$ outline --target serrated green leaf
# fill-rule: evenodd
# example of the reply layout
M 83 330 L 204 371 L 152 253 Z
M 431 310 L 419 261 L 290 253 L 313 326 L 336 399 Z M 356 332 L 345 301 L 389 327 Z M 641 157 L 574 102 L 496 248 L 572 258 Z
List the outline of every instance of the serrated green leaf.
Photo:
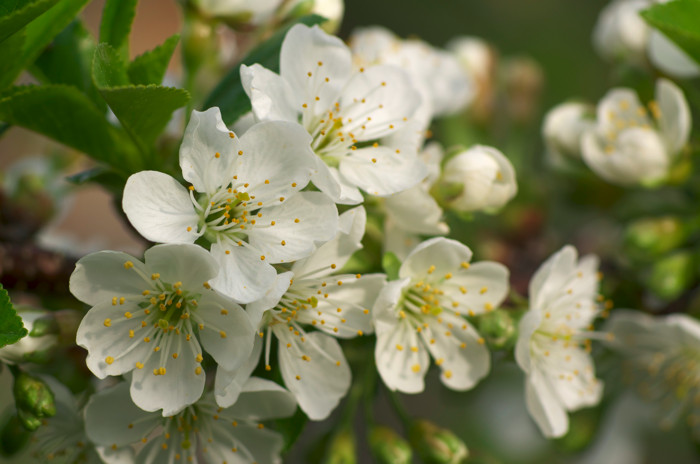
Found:
M 32 63 L 60 32 L 68 25 L 90 0 L 62 0 L 22 29 L 0 44 L 0 58 L 5 58 L 10 55 L 16 58 L 11 63 L 4 66 L 5 73 L 0 74 L 0 90 L 4 89 L 13 83 L 22 70 Z M 24 41 L 14 40 L 19 34 L 24 34 Z
M 148 86 L 129 86 L 101 89 L 100 91 L 106 101 L 125 129 L 134 137 L 139 139 L 146 147 L 150 147 L 165 128 L 170 120 L 175 110 L 186 105 L 189 100 L 189 93 L 182 89 L 150 85 Z
M 167 68 L 180 37 L 178 33 L 169 38 L 161 45 L 136 57 L 128 66 L 128 75 L 132 84 L 142 85 L 155 84 L 161 84 L 164 78 Z
M 22 338 L 27 335 L 27 330 L 24 328 L 22 320 L 17 314 L 11 302 L 8 293 L 0 283 L 0 348 L 18 341 Z
M 105 43 L 100 43 L 96 47 L 92 64 L 92 74 L 93 80 L 98 89 L 129 85 L 129 80 L 126 70 L 126 66 L 116 49 L 109 44 Z
M 25 86 L 15 87 L 0 95 L 0 120 L 37 132 L 57 141 L 81 151 L 122 171 L 129 172 L 140 170 L 141 162 L 128 138 L 119 130 L 107 122 L 103 113 L 81 92 L 77 88 L 63 85 L 44 85 L 42 86 Z
M 401 262 L 395 254 L 391 252 L 388 252 L 383 255 L 382 260 L 382 267 L 384 271 L 387 275 L 387 280 L 394 280 L 398 279 L 399 274 L 399 270 L 401 266 Z
M 99 95 L 91 77 L 91 67 L 96 45 L 92 36 L 81 21 L 77 20 L 72 23 L 57 36 L 50 47 L 45 50 L 30 68 L 31 73 L 42 83 L 49 84 L 65 84 L 75 86 L 86 94 L 102 109 L 106 109 L 106 105 Z M 65 63 L 70 63 L 69 67 Z
M 145 86 L 139 85 L 130 85 L 124 64 L 119 55 L 111 45 L 101 42 L 96 48 L 92 72 L 94 81 L 100 93 L 124 128 L 129 134 L 144 156 L 149 156 L 151 147 L 155 140 L 166 126 L 175 110 L 187 104 L 189 100 L 189 93 L 182 89 L 171 88 L 154 85 Z
M 675 0 L 670 2 L 655 4 L 641 13 L 644 19 L 652 26 L 656 28 L 685 51 L 691 58 L 700 64 L 700 0 Z
M 4 0 L 0 5 L 0 43 L 17 32 L 37 17 L 56 4 L 58 0 Z
M 208 97 L 203 105 L 204 109 L 216 106 L 220 108 L 223 120 L 228 124 L 232 124 L 241 116 L 251 110 L 251 104 L 243 88 L 241 81 L 239 67 L 234 67 L 221 81 Z M 327 21 L 324 17 L 317 15 L 309 15 L 301 18 L 296 22 L 278 31 L 269 39 L 256 47 L 242 59 L 241 64 L 249 65 L 257 63 L 275 72 L 279 70 L 279 54 L 283 40 L 287 32 L 294 24 L 299 23 L 311 26 Z
M 102 17 L 100 28 L 99 41 L 108 43 L 118 51 L 124 59 L 129 59 L 129 38 L 138 0 L 107 0 L 104 7 Z

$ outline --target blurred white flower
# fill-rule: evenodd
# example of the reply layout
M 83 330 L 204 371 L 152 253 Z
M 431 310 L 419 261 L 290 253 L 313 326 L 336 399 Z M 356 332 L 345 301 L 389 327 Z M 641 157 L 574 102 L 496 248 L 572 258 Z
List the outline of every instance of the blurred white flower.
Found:
M 58 336 L 55 334 L 47 334 L 39 336 L 32 336 L 32 331 L 36 320 L 47 316 L 47 313 L 42 311 L 28 310 L 26 311 L 18 311 L 18 315 L 22 318 L 24 328 L 28 331 L 28 335 L 24 337 L 17 342 L 0 348 L 0 361 L 10 364 L 16 364 L 24 362 L 36 352 L 50 349 L 58 343 Z
M 303 411 L 313 420 L 324 420 L 347 393 L 351 383 L 351 372 L 340 345 L 335 338 L 351 338 L 372 332 L 370 309 L 386 279 L 383 274 L 338 274 L 354 252 L 362 247 L 360 241 L 365 231 L 366 215 L 363 207 L 358 207 L 345 212 L 340 218 L 340 232 L 334 239 L 326 243 L 308 258 L 295 262 L 290 271 L 279 275 L 277 288 L 262 300 L 247 305 L 247 310 L 255 322 L 260 320 L 259 333 L 265 340 L 264 356 L 266 368 L 270 369 L 271 337 L 278 339 L 278 362 L 285 385 L 294 395 Z M 221 406 L 227 406 L 236 400 L 241 383 L 241 372 L 230 372 L 220 369 L 217 374 L 216 384 L 217 400 Z M 263 349 L 258 347 L 252 366 L 256 366 Z M 310 332 L 309 326 L 318 330 Z
M 687 53 L 661 33 L 649 26 L 640 15 L 641 11 L 646 9 L 657 3 L 665 3 L 669 0 L 615 0 L 609 4 L 601 11 L 593 33 L 593 42 L 599 54 L 607 60 L 616 60 L 625 61 L 636 64 L 644 64 L 648 58 L 655 67 L 677 78 L 688 78 L 700 75 L 700 65 L 687 55 Z
M 424 391 L 424 378 L 429 366 L 430 354 L 441 370 L 441 381 L 448 387 L 455 390 L 466 390 L 471 388 L 488 373 L 490 366 L 490 355 L 484 340 L 463 316 L 472 316 L 493 310 L 505 299 L 508 289 L 508 270 L 501 264 L 493 262 L 469 263 L 473 253 L 468 247 L 456 241 L 439 237 L 423 242 L 411 252 L 399 269 L 399 280 L 388 282 L 380 293 L 372 311 L 377 337 L 375 359 L 379 373 L 389 389 L 410 393 L 418 393 Z
M 123 208 L 132 225 L 148 240 L 165 243 L 192 243 L 202 236 L 211 243 L 211 253 L 221 267 L 219 275 L 213 277 L 212 286 L 243 304 L 259 298 L 274 284 L 276 272 L 271 264 L 292 261 L 306 257 L 316 248 L 316 244 L 330 239 L 335 235 L 337 227 L 337 209 L 331 200 L 317 192 L 300 192 L 309 182 L 315 157 L 309 147 L 310 136 L 299 125 L 281 121 L 260 123 L 249 128 L 241 138 L 228 131 L 217 107 L 203 112 L 193 112 L 180 149 L 180 164 L 185 180 L 191 183 L 189 191 L 171 176 L 157 171 L 143 171 L 130 176 L 124 189 Z
M 258 120 L 300 122 L 312 137 L 311 146 L 317 155 L 315 159 L 316 172 L 312 180 L 317 187 L 338 203 L 356 204 L 364 201 L 359 188 L 372 195 L 385 196 L 415 186 L 425 175 L 425 168 L 417 157 L 417 146 L 387 141 L 390 136 L 412 127 L 414 114 L 420 103 L 420 98 L 405 72 L 394 66 L 373 66 L 353 71 L 350 50 L 339 38 L 326 34 L 317 26 L 312 28 L 299 24 L 291 28 L 284 39 L 280 54 L 280 74 L 276 74 L 257 64 L 240 67 L 243 86 L 251 101 L 253 112 Z
M 213 290 L 208 282 L 219 273 L 218 265 L 208 252 L 199 246 L 188 244 L 156 245 L 145 252 L 145 264 L 124 253 L 108 251 L 94 253 L 79 260 L 70 280 L 70 289 L 74 296 L 92 307 L 81 322 L 76 338 L 77 344 L 88 350 L 87 367 L 100 379 L 133 371 L 131 394 L 134 402 L 141 408 L 148 411 L 163 409 L 163 416 L 175 414 L 200 398 L 205 385 L 205 373 L 200 364 L 203 359 L 202 345 L 219 365 L 231 370 L 236 369 L 249 357 L 253 346 L 254 328 L 247 314 L 238 304 Z
M 608 345 L 623 356 L 623 374 L 627 382 L 634 387 L 643 399 L 656 403 L 661 420 L 660 425 L 664 428 L 669 428 L 681 419 L 685 419 L 696 437 L 700 437 L 700 357 L 700 322 L 685 314 L 676 314 L 654 317 L 638 311 L 626 310 L 615 310 L 605 328 L 614 336 Z
M 400 39 L 390 31 L 379 26 L 356 29 L 349 40 L 356 68 L 376 64 L 385 64 L 397 66 L 405 70 L 411 78 L 413 84 L 420 92 L 423 101 L 419 112 L 426 128 L 431 118 L 461 111 L 466 107 L 474 96 L 474 85 L 468 73 L 462 66 L 454 54 L 434 47 L 419 39 Z
M 542 132 L 547 149 L 549 160 L 556 164 L 564 163 L 566 159 L 579 159 L 581 155 L 581 140 L 584 133 L 595 126 L 595 109 L 592 105 L 576 102 L 568 102 L 560 104 L 553 108 L 545 115 Z
M 635 92 L 631 89 L 619 88 L 610 90 L 598 104 L 596 126 L 584 134 L 582 141 L 582 150 L 583 158 L 587 165 L 601 177 L 612 183 L 623 185 L 641 184 L 646 185 L 653 185 L 663 181 L 688 140 L 691 127 L 691 116 L 688 104 L 682 92 L 675 84 L 665 79 L 658 79 L 656 85 L 656 99 L 648 104 L 648 111 L 640 102 Z
M 178 462 L 200 464 L 213 462 L 275 464 L 281 463 L 280 455 L 285 441 L 280 434 L 266 429 L 259 421 L 288 417 L 294 413 L 296 405 L 291 394 L 271 381 L 258 378 L 249 378 L 237 403 L 228 408 L 218 407 L 210 393 L 178 414 L 166 417 L 139 409 L 129 399 L 128 385 L 123 382 L 92 396 L 86 407 L 85 414 L 86 430 L 89 438 L 106 449 L 119 448 L 128 450 L 132 456 L 124 462 L 149 463 L 169 463 Z
M 438 183 L 438 191 L 441 195 L 440 201 L 448 208 L 461 212 L 467 212 L 483 210 L 488 212 L 496 210 L 502 207 L 517 194 L 517 183 L 514 168 L 508 159 L 498 150 L 492 147 L 477 145 L 467 150 L 463 151 L 449 159 L 444 167 L 442 175 Z
M 211 16 L 230 19 L 255 25 L 261 24 L 271 18 L 283 0 L 193 0 L 203 14 Z
M 521 320 L 515 353 L 516 361 L 526 374 L 526 405 L 530 414 L 546 437 L 560 437 L 567 432 L 569 425 L 567 412 L 594 405 L 600 401 L 602 393 L 602 383 L 595 378 L 593 362 L 590 353 L 590 325 L 600 311 L 596 301 L 598 293 L 597 258 L 589 255 L 578 261 L 576 248 L 567 245 L 544 262 L 531 279 L 529 288 L 530 308 Z
M 441 170 L 440 166 L 443 156 L 443 150 L 440 144 L 436 142 L 427 144 L 419 156 L 428 168 L 429 174 L 421 183 L 403 192 L 383 198 L 383 209 L 386 215 L 384 226 L 384 250 L 396 254 L 400 259 L 404 259 L 413 248 L 420 242 L 419 235 L 443 235 L 449 233 L 449 228 L 443 220 L 443 210 L 432 196 L 430 190 L 439 177 Z
M 291 17 L 294 18 L 310 14 L 318 14 L 328 20 L 320 24 L 321 28 L 330 34 L 334 34 L 339 28 L 342 21 L 345 8 L 344 0 L 292 0 L 284 3 L 278 16 L 285 18 Z

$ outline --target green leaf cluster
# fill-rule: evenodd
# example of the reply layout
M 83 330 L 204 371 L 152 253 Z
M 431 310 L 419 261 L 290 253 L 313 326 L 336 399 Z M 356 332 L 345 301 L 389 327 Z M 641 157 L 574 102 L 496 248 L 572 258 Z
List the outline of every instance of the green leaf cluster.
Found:
M 655 4 L 641 13 L 643 18 L 652 26 L 660 31 L 681 48 L 693 59 L 700 64 L 700 0 L 675 0 L 667 3 L 661 3 Z
M 17 342 L 22 338 L 27 335 L 27 330 L 24 328 L 22 320 L 17 314 L 11 302 L 7 291 L 0 285 L 0 348 Z

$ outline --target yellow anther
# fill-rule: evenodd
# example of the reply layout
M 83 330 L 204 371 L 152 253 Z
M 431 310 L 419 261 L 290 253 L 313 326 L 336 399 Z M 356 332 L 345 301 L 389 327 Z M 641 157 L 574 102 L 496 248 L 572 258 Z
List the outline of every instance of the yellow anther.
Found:
M 202 362 L 203 358 L 202 354 L 197 354 L 195 360 L 196 358 L 196 362 Z
M 151 275 L 151 279 L 154 280 L 156 280 L 160 278 L 160 274 L 158 273 L 154 273 Z
M 130 268 L 134 267 L 134 266 L 133 262 L 129 261 L 126 261 L 124 264 L 124 268 L 126 269 L 130 269 Z
M 117 305 L 118 299 L 117 297 L 113 297 L 112 300 L 112 305 Z
M 421 370 L 420 365 L 416 364 L 415 363 L 412 367 L 412 371 L 415 373 L 417 373 Z
M 482 287 L 480 290 L 480 294 L 483 294 L 487 292 L 488 290 L 488 288 L 486 287 Z
M 222 314 L 220 315 L 228 315 L 228 311 L 225 309 L 221 309 L 220 313 Z
M 131 313 L 127 311 L 127 312 L 124 313 L 124 316 L 128 319 L 129 319 L 133 316 L 132 315 Z
M 109 365 L 110 365 L 114 362 L 114 358 L 111 356 L 107 356 L 105 359 L 105 363 Z
M 134 330 L 129 330 L 129 338 L 134 338 L 135 335 Z
M 219 333 L 221 338 L 226 338 L 227 336 L 226 332 L 224 331 L 220 331 Z
M 106 327 L 110 327 L 111 325 L 111 319 L 108 318 L 104 320 L 104 326 Z
M 431 265 L 428 270 L 427 272 L 428 274 L 432 274 L 436 269 L 437 268 L 433 265 Z

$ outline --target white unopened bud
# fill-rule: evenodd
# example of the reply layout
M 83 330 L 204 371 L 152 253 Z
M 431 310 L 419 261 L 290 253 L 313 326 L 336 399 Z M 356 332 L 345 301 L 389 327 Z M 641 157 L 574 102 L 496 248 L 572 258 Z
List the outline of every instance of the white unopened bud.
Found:
M 210 16 L 232 20 L 236 23 L 244 23 L 256 25 L 262 23 L 271 18 L 278 7 L 282 2 L 282 0 L 195 0 L 195 2 L 203 14 Z
M 639 14 L 642 10 L 650 6 L 652 2 L 648 0 L 616 0 L 604 7 L 599 16 L 593 34 L 593 42 L 599 54 L 607 60 L 621 60 L 640 63 L 645 60 L 650 28 Z
M 446 207 L 461 212 L 468 212 L 480 210 L 492 211 L 502 207 L 517 194 L 517 186 L 514 168 L 508 159 L 498 150 L 491 147 L 477 145 L 451 158 L 446 164 L 439 185 L 440 200 L 444 203 Z
M 613 89 L 598 103 L 596 127 L 584 133 L 582 141 L 582 156 L 587 165 L 601 177 L 612 183 L 623 185 L 640 184 L 650 186 L 664 181 L 681 151 L 688 141 L 691 127 L 691 119 L 689 107 L 681 90 L 673 83 L 665 79 L 658 79 L 656 87 L 656 99 L 644 107 L 633 90 L 623 88 Z
M 545 115 L 542 132 L 547 149 L 547 153 L 551 161 L 558 163 L 567 158 L 578 159 L 581 155 L 581 140 L 583 133 L 595 126 L 595 109 L 592 105 L 576 102 L 567 102 L 553 108 Z

